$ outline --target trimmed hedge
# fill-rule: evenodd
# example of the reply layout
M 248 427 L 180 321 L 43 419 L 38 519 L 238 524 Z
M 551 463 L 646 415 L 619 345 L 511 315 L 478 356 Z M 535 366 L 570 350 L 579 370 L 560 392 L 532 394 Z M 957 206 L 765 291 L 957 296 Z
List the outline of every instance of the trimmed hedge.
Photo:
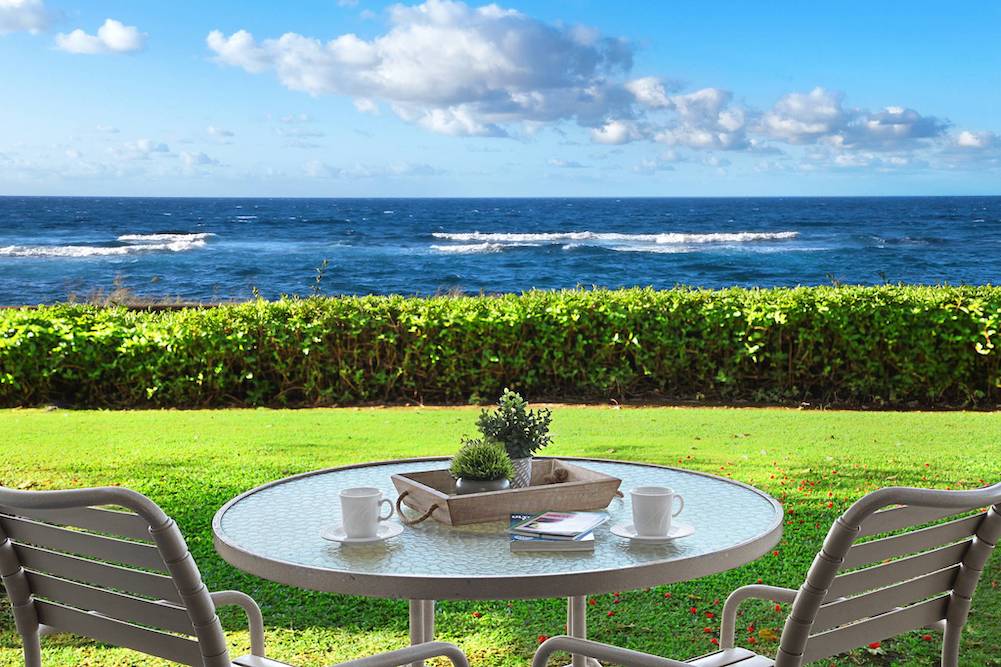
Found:
M 1001 326 L 1001 287 L 881 286 L 778 289 L 566 291 L 497 296 L 413 298 L 395 296 L 293 299 L 157 312 L 75 305 L 0 310 L 0 404 L 8 406 L 59 404 L 82 407 L 190 407 L 260 405 L 302 406 L 401 401 L 450 402 L 494 400 L 506 385 L 535 400 L 640 399 L 819 403 L 846 406 L 990 406 L 1001 400 L 1001 353 L 997 348 Z

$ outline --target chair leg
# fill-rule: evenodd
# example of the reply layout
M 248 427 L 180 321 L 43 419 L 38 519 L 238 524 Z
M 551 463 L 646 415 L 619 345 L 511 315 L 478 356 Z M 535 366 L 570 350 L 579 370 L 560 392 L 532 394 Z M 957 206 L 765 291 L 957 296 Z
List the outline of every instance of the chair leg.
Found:
M 25 667 L 41 667 L 41 651 L 39 635 L 37 630 L 29 635 L 22 635 Z
M 943 642 L 941 663 L 943 667 L 958 667 L 959 663 L 959 654 L 962 626 L 957 623 L 948 623 L 947 621 L 943 635 Z

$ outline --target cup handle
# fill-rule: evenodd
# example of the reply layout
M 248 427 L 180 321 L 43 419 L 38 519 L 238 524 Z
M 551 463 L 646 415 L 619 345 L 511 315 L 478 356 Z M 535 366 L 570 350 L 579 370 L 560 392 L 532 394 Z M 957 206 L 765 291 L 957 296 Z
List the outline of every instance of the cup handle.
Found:
M 672 513 L 672 517 L 676 517 L 681 513 L 684 508 L 684 504 L 685 504 L 683 496 L 679 495 L 674 495 L 675 499 L 679 500 L 680 504 L 675 512 Z
M 379 521 L 385 521 L 392 517 L 394 512 L 393 503 L 388 498 L 384 498 L 380 500 L 380 506 L 384 503 L 389 507 L 389 511 L 387 515 L 383 516 L 379 515 Z

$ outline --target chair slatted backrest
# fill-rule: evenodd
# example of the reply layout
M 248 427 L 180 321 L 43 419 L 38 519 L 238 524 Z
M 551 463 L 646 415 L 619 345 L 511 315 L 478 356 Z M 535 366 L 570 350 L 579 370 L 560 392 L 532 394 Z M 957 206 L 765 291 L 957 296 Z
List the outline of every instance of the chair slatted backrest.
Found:
M 221 667 L 230 665 L 224 637 L 212 602 L 176 525 L 151 501 L 137 493 L 115 488 L 44 492 L 16 491 L 0 487 L 0 574 L 13 607 L 17 629 L 25 644 L 25 661 L 28 667 L 40 666 L 39 630 L 46 627 L 54 631 L 76 634 L 180 663 L 200 667 Z M 99 507 L 111 505 L 124 508 L 128 511 Z
M 958 663 L 959 637 L 970 608 L 973 593 L 988 558 L 1001 535 L 1001 484 L 975 491 L 943 491 L 897 488 L 883 489 L 863 497 L 835 522 L 798 593 L 783 633 L 775 667 L 791 667 L 818 660 L 913 630 L 945 623 L 942 665 L 952 667 Z

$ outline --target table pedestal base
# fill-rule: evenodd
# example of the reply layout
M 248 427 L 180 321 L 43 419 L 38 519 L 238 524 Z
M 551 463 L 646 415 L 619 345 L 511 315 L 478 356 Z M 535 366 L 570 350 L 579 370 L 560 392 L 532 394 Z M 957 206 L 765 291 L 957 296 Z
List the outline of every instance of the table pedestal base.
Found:
M 587 635 L 587 600 L 586 596 L 574 596 L 568 598 L 567 611 L 567 634 L 572 637 L 586 639 Z M 598 661 L 588 657 L 574 654 L 571 663 L 565 667 L 601 667 Z
M 435 600 L 409 600 L 409 624 L 411 645 L 429 642 L 434 640 L 435 609 Z M 411 667 L 423 667 L 423 661 L 411 663 Z
M 434 641 L 435 611 L 435 600 L 409 600 L 409 624 L 411 645 Z M 587 622 L 586 618 L 587 604 L 587 596 L 574 596 L 568 598 L 567 611 L 567 634 L 573 637 L 587 639 Z M 599 662 L 585 656 L 573 655 L 571 664 L 566 667 L 601 667 Z M 411 667 L 424 667 L 423 661 L 411 663 Z

